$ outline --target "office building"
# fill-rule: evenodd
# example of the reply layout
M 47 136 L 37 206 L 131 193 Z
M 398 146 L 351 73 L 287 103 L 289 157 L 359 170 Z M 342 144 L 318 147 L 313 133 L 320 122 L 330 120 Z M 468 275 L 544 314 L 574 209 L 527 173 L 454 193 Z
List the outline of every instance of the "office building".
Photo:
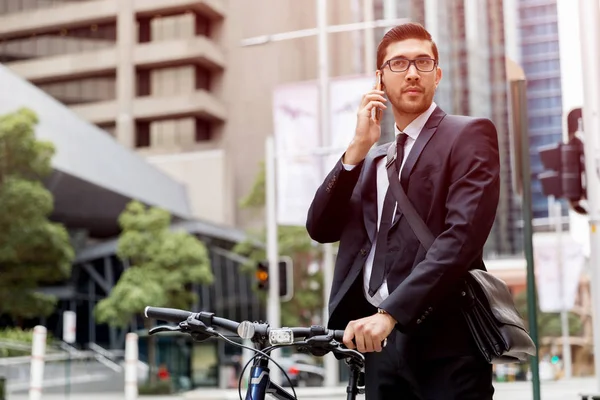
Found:
M 541 185 L 536 175 L 544 170 L 538 152 L 538 147 L 559 142 L 563 134 L 563 116 L 561 82 L 557 4 L 557 0 L 510 0 L 506 5 L 505 14 L 510 23 L 510 30 L 517 32 L 507 46 L 509 56 L 522 66 L 527 79 L 527 92 L 532 182 L 532 209 L 534 218 L 548 218 L 548 198 L 542 193 Z M 563 203 L 563 212 L 566 212 L 567 205 Z M 565 42 L 566 47 L 573 44 Z

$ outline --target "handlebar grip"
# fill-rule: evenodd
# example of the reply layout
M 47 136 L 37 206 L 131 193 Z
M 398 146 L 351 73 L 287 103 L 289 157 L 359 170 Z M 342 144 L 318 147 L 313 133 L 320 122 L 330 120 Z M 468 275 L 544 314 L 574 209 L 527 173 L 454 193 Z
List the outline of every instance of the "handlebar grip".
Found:
M 144 312 L 146 318 L 160 320 L 177 323 L 184 321 L 193 314 L 193 312 L 176 309 L 171 308 L 151 307 L 147 306 Z
M 339 342 L 342 342 L 344 334 L 344 330 L 334 330 L 334 339 Z

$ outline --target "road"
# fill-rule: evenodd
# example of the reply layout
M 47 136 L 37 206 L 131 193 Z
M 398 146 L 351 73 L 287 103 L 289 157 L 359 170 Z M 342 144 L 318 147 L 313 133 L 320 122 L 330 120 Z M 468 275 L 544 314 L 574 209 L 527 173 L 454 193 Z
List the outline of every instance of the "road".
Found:
M 577 400 L 581 398 L 577 394 L 593 392 L 596 380 L 592 378 L 578 378 L 576 379 L 542 383 L 541 400 Z M 198 389 L 181 395 L 169 396 L 140 396 L 139 400 L 231 400 L 238 399 L 237 390 Z M 513 383 L 495 383 L 496 393 L 493 400 L 532 400 L 531 382 L 515 382 Z M 297 389 L 298 399 L 325 400 L 345 400 L 345 388 L 303 388 Z M 124 400 L 124 395 L 118 392 L 98 393 L 79 393 L 71 393 L 68 399 L 64 394 L 48 394 L 41 396 L 43 400 Z M 8 395 L 7 400 L 27 400 L 28 396 L 24 394 Z M 364 399 L 364 396 L 359 396 L 358 399 Z

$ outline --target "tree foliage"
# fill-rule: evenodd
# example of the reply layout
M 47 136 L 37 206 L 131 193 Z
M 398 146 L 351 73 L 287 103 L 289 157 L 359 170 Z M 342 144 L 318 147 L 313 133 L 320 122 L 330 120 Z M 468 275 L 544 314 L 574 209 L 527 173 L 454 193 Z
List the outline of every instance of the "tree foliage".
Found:
M 155 207 L 149 208 L 137 201 L 131 201 L 118 219 L 122 232 L 118 241 L 117 256 L 130 266 L 123 273 L 108 297 L 100 301 L 96 306 L 95 313 L 98 322 L 121 327 L 127 326 L 134 315 L 141 314 L 147 305 L 188 309 L 197 298 L 191 290 L 191 284 L 212 284 L 213 277 L 206 247 L 194 236 L 186 232 L 178 232 L 170 230 L 171 215 L 166 211 Z
M 51 160 L 55 152 L 53 143 L 37 140 L 35 136 L 35 127 L 38 122 L 36 115 L 28 109 L 21 109 L 16 112 L 0 117 L 0 234 L 0 314 L 7 314 L 15 318 L 30 318 L 50 315 L 55 308 L 56 298 L 35 291 L 40 285 L 65 279 L 70 276 L 74 253 L 67 230 L 61 224 L 50 222 L 48 218 L 53 210 L 53 196 L 44 186 L 42 182 L 52 171 Z
M 171 217 L 168 212 L 156 207 L 148 208 L 137 201 L 131 201 L 118 219 L 122 232 L 118 240 L 117 255 L 128 267 L 123 273 L 107 298 L 100 301 L 94 310 L 97 322 L 119 327 L 126 327 L 135 315 L 141 314 L 146 306 L 165 307 L 189 309 L 196 300 L 196 295 L 191 289 L 193 284 L 212 284 L 213 278 L 208 252 L 204 244 L 191 234 L 170 230 Z M 150 335 L 148 343 L 148 358 L 150 378 L 150 384 L 155 385 L 156 379 L 155 337 Z M 152 322 L 145 320 L 145 328 L 150 328 Z
M 282 326 L 312 325 L 315 316 L 321 316 L 323 307 L 323 280 L 321 271 L 310 267 L 321 258 L 321 250 L 310 238 L 304 227 L 280 225 L 278 229 L 278 250 L 280 255 L 286 255 L 292 258 L 294 266 L 294 297 L 288 302 L 282 303 L 281 308 Z M 267 260 L 265 247 L 256 243 L 266 243 L 266 231 L 264 228 L 254 232 L 248 232 L 248 239 L 235 247 L 234 251 L 245 256 L 249 259 L 243 269 L 248 273 L 254 274 L 257 262 Z M 250 191 L 239 203 L 242 208 L 262 209 L 265 205 L 265 175 L 264 162 L 261 166 Z M 266 300 L 267 293 L 258 291 L 259 298 Z
M 560 313 L 554 313 L 542 312 L 538 310 L 537 315 L 538 337 L 558 337 L 562 336 Z M 528 320 L 527 295 L 526 291 L 522 291 L 515 296 L 515 304 L 517 309 L 522 316 L 527 326 L 529 325 Z M 580 335 L 582 330 L 582 325 L 581 318 L 574 313 L 568 312 L 569 330 L 570 335 L 575 336 Z

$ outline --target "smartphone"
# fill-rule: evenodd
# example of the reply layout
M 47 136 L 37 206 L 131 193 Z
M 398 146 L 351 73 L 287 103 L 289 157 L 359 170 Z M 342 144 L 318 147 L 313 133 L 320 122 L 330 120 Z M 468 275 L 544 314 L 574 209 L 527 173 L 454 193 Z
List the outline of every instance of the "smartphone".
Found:
M 376 90 L 382 91 L 382 76 L 381 71 L 377 70 L 376 73 L 376 77 L 377 81 L 376 86 Z M 381 121 L 382 115 L 382 110 L 378 108 L 375 108 L 375 118 L 377 121 Z

